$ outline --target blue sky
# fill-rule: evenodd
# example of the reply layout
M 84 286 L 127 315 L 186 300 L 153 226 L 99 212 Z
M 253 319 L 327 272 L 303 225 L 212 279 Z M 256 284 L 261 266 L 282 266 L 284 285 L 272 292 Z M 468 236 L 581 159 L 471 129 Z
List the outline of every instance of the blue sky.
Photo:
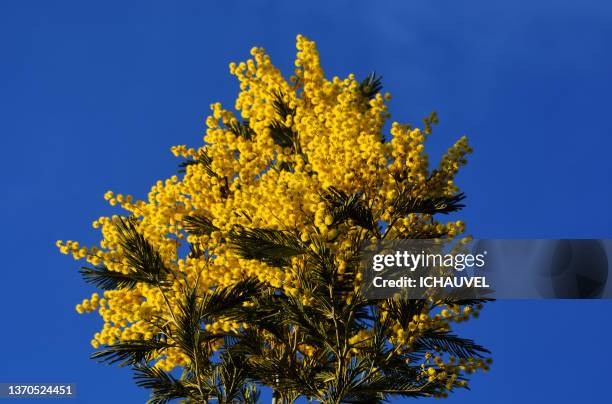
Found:
M 374 69 L 384 76 L 385 88 L 394 94 L 391 110 L 397 120 L 416 123 L 433 109 L 439 112 L 441 123 L 428 142 L 434 158 L 462 134 L 468 134 L 476 152 L 458 180 L 469 197 L 463 215 L 470 233 L 478 237 L 520 238 L 577 237 L 612 238 L 612 189 L 610 97 L 612 93 L 612 3 L 603 0 L 518 2 L 464 1 L 296 2 L 112 1 L 99 2 L 6 0 L 0 3 L 0 163 L 4 178 L 0 203 L 5 229 L 0 237 L 4 267 L 0 308 L 4 323 L 0 335 L 0 382 L 76 382 L 79 403 L 144 402 L 147 392 L 134 386 L 127 371 L 89 361 L 89 340 L 101 323 L 96 315 L 77 316 L 73 306 L 90 292 L 79 279 L 76 263 L 55 252 L 55 239 L 75 239 L 92 245 L 99 236 L 89 225 L 93 219 L 110 211 L 101 197 L 107 189 L 144 197 L 153 181 L 174 174 L 177 162 L 168 151 L 172 144 L 199 145 L 210 102 L 230 103 L 238 87 L 228 73 L 227 63 L 245 59 L 251 46 L 263 45 L 286 72 L 293 62 L 295 34 L 301 33 L 317 41 L 327 75 L 366 74 Z M 611 301 L 500 301 L 488 306 L 480 320 L 463 325 L 461 331 L 492 349 L 495 362 L 490 374 L 475 376 L 471 391 L 453 394 L 447 403 L 609 402 Z

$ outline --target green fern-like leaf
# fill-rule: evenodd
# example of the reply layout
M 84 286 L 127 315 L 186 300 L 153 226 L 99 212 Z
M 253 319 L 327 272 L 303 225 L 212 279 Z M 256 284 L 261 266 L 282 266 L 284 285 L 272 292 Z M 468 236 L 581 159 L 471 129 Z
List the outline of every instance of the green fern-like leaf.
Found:
M 292 256 L 303 254 L 305 253 L 305 247 L 297 236 L 291 233 L 283 231 L 266 229 L 253 229 L 239 228 L 230 232 L 229 238 L 230 244 L 244 259 L 256 259 L 271 265 L 278 266 L 286 266 Z
M 149 283 L 150 278 L 146 277 L 140 277 L 138 273 L 125 274 L 120 272 L 110 270 L 104 266 L 99 266 L 94 268 L 82 267 L 79 272 L 85 281 L 103 290 L 114 290 L 123 288 L 132 289 L 139 282 Z
M 152 360 L 158 353 L 174 345 L 168 343 L 165 338 L 159 336 L 149 340 L 142 340 L 126 341 L 111 345 L 103 349 L 98 351 L 91 355 L 91 359 L 96 359 L 100 362 L 111 364 L 117 363 L 121 366 L 134 365 Z
M 212 224 L 212 221 L 206 217 L 202 215 L 195 214 L 183 217 L 183 226 L 185 230 L 189 233 L 193 235 L 198 236 L 210 235 L 214 231 L 218 230 L 218 228 Z
M 252 140 L 255 136 L 255 131 L 250 127 L 248 119 L 242 122 L 237 120 L 232 122 L 227 125 L 227 129 L 232 132 L 235 136 L 243 138 L 247 140 Z
M 332 227 L 347 220 L 352 220 L 358 225 L 369 230 L 373 230 L 375 225 L 371 209 L 367 207 L 363 201 L 363 194 L 359 192 L 349 195 L 342 191 L 334 187 L 330 187 L 322 194 L 322 198 L 327 202 L 329 211 L 333 219 Z
M 159 252 L 146 239 L 136 228 L 136 219 L 132 218 L 120 218 L 116 224 L 119 244 L 129 267 L 133 271 L 135 276 L 143 282 L 153 284 L 164 284 L 167 276 L 171 271 L 165 264 Z
M 177 399 L 196 399 L 198 403 L 204 401 L 195 387 L 189 386 L 183 381 L 178 380 L 170 374 L 156 367 L 152 367 L 145 364 L 138 364 L 133 367 L 135 373 L 134 378 L 137 386 L 151 390 L 151 397 L 147 402 L 151 404 L 165 404 Z
M 465 199 L 465 194 L 461 193 L 451 196 L 432 197 L 428 198 L 417 196 L 411 196 L 410 190 L 406 190 L 406 191 L 398 195 L 392 203 L 396 213 L 403 216 L 416 213 L 433 215 L 436 214 L 446 214 L 457 211 L 466 206 L 460 202 Z
M 372 99 L 383 89 L 382 82 L 382 77 L 376 74 L 376 72 L 372 72 L 360 83 L 359 88 L 360 93 L 367 99 Z

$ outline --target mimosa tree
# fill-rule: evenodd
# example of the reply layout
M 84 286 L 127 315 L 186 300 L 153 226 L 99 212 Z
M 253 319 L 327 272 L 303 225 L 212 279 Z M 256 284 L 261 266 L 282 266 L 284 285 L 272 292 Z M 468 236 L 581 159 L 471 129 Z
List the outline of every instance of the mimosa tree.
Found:
M 463 221 L 441 222 L 440 215 L 460 210 L 463 197 L 453 180 L 470 149 L 464 136 L 451 146 L 436 167 L 431 169 L 423 144 L 437 120 L 435 113 L 426 118 L 422 129 L 394 122 L 387 136 L 384 132 L 389 94 L 381 94 L 381 79 L 373 74 L 360 81 L 354 77 L 325 79 L 314 42 L 298 35 L 295 72 L 287 81 L 262 48 L 253 48 L 248 62 L 230 65 L 230 72 L 240 81 L 240 90 L 232 110 L 213 103 L 202 147 L 174 146 L 172 152 L 184 159 L 177 176 L 155 183 L 145 201 L 109 191 L 105 196 L 112 206 L 119 205 L 125 214 L 99 218 L 92 225 L 103 233 L 99 246 L 85 247 L 74 241 L 57 242 L 61 251 L 89 263 L 80 270 L 84 280 L 103 290 L 76 306 L 78 313 L 98 311 L 105 324 L 91 342 L 96 360 L 134 367 L 136 383 L 151 390 L 151 402 L 162 403 L 178 398 L 193 402 L 257 402 L 257 385 L 270 386 L 276 403 L 289 403 L 301 396 L 325 403 L 376 403 L 395 396 L 421 397 L 446 395 L 449 391 L 467 386 L 467 376 L 479 368 L 487 369 L 486 349 L 451 332 L 454 323 L 478 316 L 482 300 L 407 300 L 398 297 L 371 301 L 362 296 L 359 267 L 360 247 L 363 241 L 427 238 L 453 239 L 464 231 Z

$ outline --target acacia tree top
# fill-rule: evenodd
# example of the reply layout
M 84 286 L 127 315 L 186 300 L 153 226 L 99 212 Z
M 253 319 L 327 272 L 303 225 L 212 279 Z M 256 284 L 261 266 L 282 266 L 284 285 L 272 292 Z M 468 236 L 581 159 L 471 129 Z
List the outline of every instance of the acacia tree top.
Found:
M 159 319 L 167 319 L 168 334 L 172 334 L 174 309 L 181 305 L 185 285 L 194 286 L 200 298 L 216 287 L 230 287 L 251 278 L 306 307 L 317 305 L 317 286 L 307 278 L 313 263 L 304 249 L 329 252 L 332 279 L 341 279 L 345 288 L 332 292 L 346 304 L 359 299 L 359 274 L 354 268 L 355 245 L 362 240 L 437 237 L 452 238 L 464 231 L 463 221 L 440 222 L 434 215 L 461 207 L 440 204 L 446 198 L 458 201 L 454 177 L 470 149 L 464 136 L 448 149 L 435 169 L 430 166 L 423 143 L 437 120 L 435 113 L 426 118 L 422 129 L 393 121 L 389 134 L 384 132 L 385 122 L 390 118 L 386 103 L 392 96 L 381 93 L 381 79 L 373 74 L 360 81 L 352 74 L 343 79 L 324 77 L 315 43 L 298 35 L 294 74 L 287 81 L 262 48 L 252 48 L 249 61 L 230 64 L 230 71 L 240 82 L 240 91 L 231 110 L 218 103 L 212 104 L 202 147 L 174 146 L 171 152 L 186 159 L 181 165 L 181 173 L 154 184 L 146 200 L 135 200 L 131 196 L 107 192 L 104 197 L 112 206 L 119 205 L 130 219 L 117 216 L 99 218 L 92 225 L 103 234 L 99 246 L 85 248 L 75 241 L 57 242 L 61 252 L 86 260 L 92 268 L 82 270 L 85 277 L 105 290 L 103 297 L 95 293 L 76 307 L 79 312 L 98 311 L 105 323 L 91 343 L 96 348 L 128 341 L 148 341 L 159 335 Z M 414 351 L 420 337 L 432 331 L 449 332 L 452 321 L 462 321 L 477 312 L 477 305 L 433 301 L 394 318 L 394 302 L 376 304 L 381 321 L 390 321 L 386 343 L 407 354 Z M 439 378 L 451 388 L 461 381 L 460 372 L 484 366 L 475 350 L 461 361 L 435 354 L 436 344 L 432 342 L 429 349 L 421 349 L 424 379 Z M 193 359 L 180 346 L 170 345 L 148 357 L 162 370 L 188 366 Z M 203 331 L 237 335 L 251 326 L 244 318 L 219 316 L 203 325 Z M 374 332 L 371 324 L 353 327 L 347 337 L 352 355 L 358 355 L 359 348 Z M 303 342 L 296 348 L 299 358 L 315 355 L 319 347 Z M 223 349 L 224 339 L 211 339 L 211 349 Z M 256 303 L 243 302 L 246 308 Z

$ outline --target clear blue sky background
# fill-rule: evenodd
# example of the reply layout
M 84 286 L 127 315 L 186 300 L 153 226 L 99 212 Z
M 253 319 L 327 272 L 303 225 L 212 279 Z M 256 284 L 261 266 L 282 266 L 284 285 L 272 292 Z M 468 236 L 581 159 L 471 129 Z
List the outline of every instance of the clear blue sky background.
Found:
M 380 1 L 233 2 L 177 1 L 49 1 L 5 0 L 0 3 L 0 127 L 2 187 L 2 274 L 0 352 L 0 382 L 74 382 L 82 403 L 143 402 L 148 394 L 131 383 L 129 371 L 99 365 L 88 359 L 90 338 L 100 325 L 97 315 L 77 316 L 73 306 L 90 292 L 79 279 L 76 263 L 55 251 L 55 239 L 75 239 L 92 244 L 99 238 L 89 223 L 109 210 L 101 196 L 108 189 L 143 197 L 154 180 L 174 174 L 177 162 L 168 151 L 172 144 L 199 145 L 210 102 L 230 102 L 238 87 L 228 73 L 227 63 L 245 59 L 251 46 L 263 45 L 285 71 L 293 63 L 295 34 L 302 33 L 318 41 L 327 74 L 381 72 L 386 89 L 393 93 L 392 110 L 396 119 L 415 123 L 434 108 L 440 113 L 441 123 L 429 142 L 435 157 L 461 134 L 468 133 L 476 151 L 460 179 L 469 201 L 463 214 L 470 232 L 479 237 L 612 237 L 611 185 L 612 4 L 608 1 Z M 465 325 L 461 330 L 492 349 L 496 361 L 490 374 L 475 376 L 471 391 L 454 394 L 447 403 L 610 403 L 611 301 L 502 301 L 489 305 L 481 319 Z

